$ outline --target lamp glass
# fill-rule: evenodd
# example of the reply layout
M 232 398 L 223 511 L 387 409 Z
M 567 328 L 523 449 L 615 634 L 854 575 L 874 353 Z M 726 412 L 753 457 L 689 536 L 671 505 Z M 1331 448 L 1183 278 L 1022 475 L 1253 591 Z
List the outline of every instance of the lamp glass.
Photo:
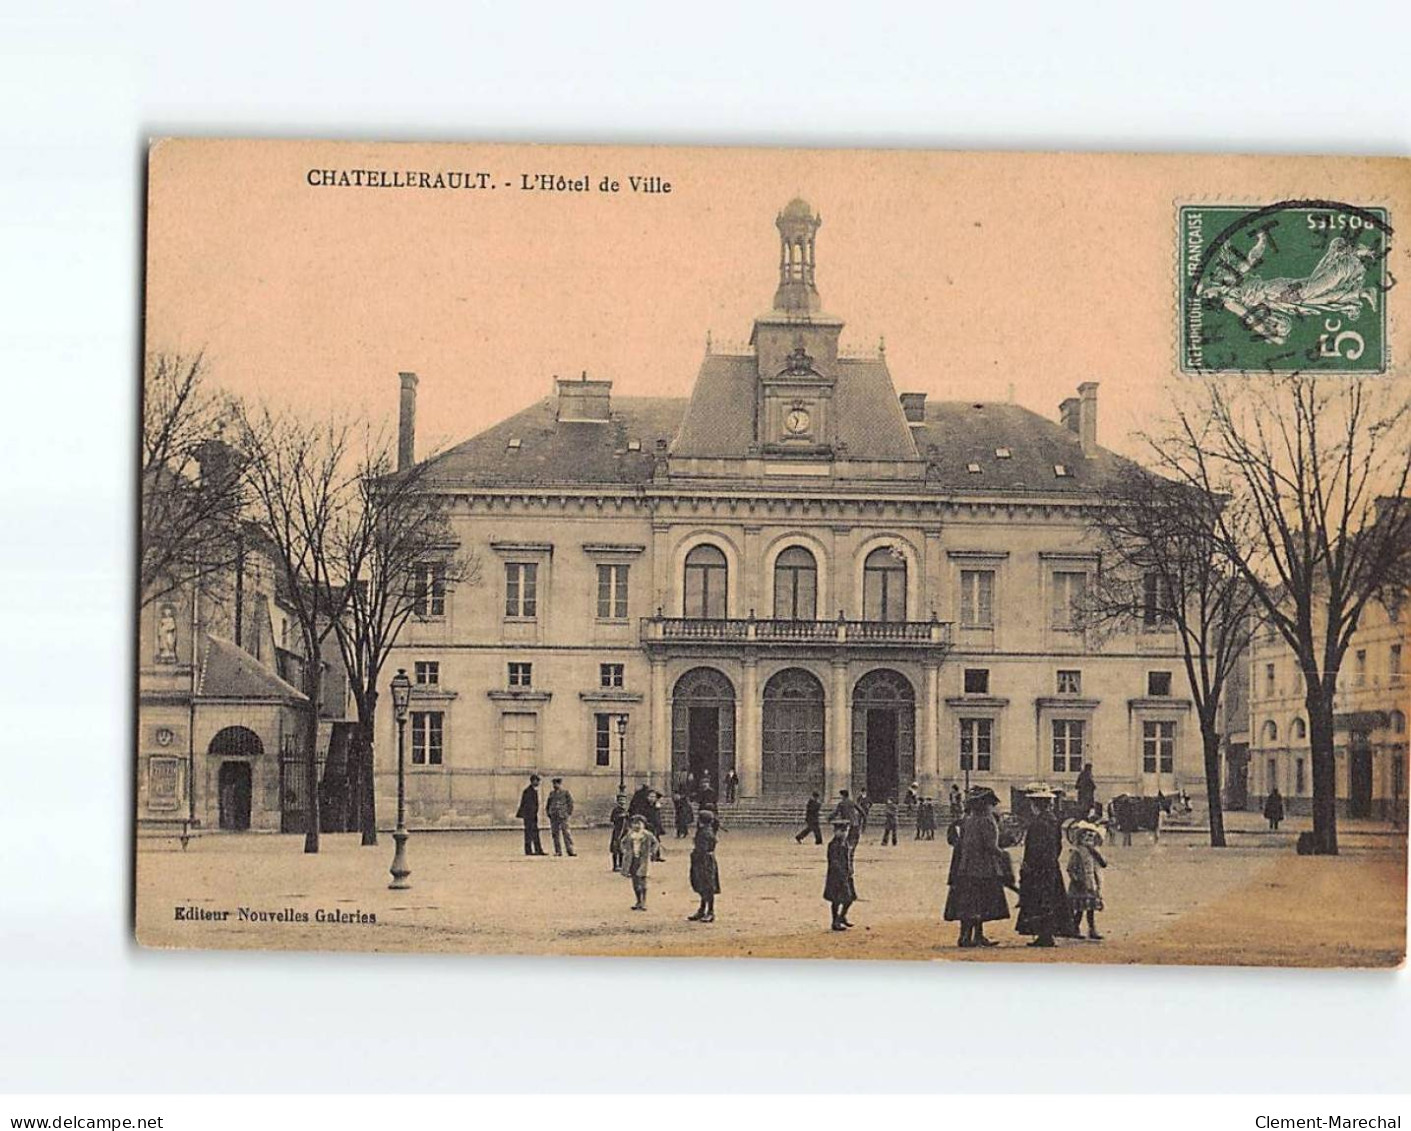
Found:
M 627 717 L 624 715 L 618 715 L 615 723 L 617 732 L 620 737 L 624 735 L 627 729 Z
M 412 685 L 404 670 L 400 668 L 391 681 L 390 688 L 395 712 L 399 720 L 405 720 L 410 701 Z

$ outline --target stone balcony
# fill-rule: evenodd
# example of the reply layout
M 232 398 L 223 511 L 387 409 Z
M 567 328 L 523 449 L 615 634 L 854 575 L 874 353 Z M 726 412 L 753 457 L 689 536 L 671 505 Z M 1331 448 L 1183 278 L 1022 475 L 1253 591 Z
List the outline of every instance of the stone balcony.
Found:
M 923 621 L 878 621 L 852 620 L 841 617 L 833 620 L 783 620 L 751 618 L 697 618 L 669 617 L 659 614 L 641 619 L 640 641 L 648 649 L 695 647 L 785 650 L 853 649 L 907 651 L 940 657 L 951 645 L 951 624 L 934 619 Z

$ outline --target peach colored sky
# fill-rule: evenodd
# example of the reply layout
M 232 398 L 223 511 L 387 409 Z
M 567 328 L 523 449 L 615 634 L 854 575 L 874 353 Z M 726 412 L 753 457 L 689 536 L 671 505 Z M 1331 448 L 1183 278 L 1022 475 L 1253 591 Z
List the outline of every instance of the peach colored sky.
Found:
M 615 394 L 687 396 L 711 329 L 719 349 L 747 341 L 754 316 L 769 308 L 777 278 L 776 212 L 800 194 L 821 214 L 817 278 L 825 310 L 845 320 L 844 347 L 872 351 L 882 335 L 897 391 L 919 390 L 941 399 L 1009 399 L 1048 415 L 1084 380 L 1100 380 L 1100 439 L 1117 450 L 1137 451 L 1131 430 L 1151 425 L 1175 384 L 1176 203 L 1320 198 L 1388 206 L 1393 227 L 1411 214 L 1411 164 L 1394 160 L 993 154 L 890 151 L 641 148 L 182 141 L 161 143 L 152 151 L 148 226 L 147 347 L 208 351 L 215 379 L 233 391 L 313 411 L 335 403 L 392 422 L 400 369 L 419 373 L 418 450 L 459 441 L 552 391 L 553 374 L 612 378 Z M 308 169 L 485 170 L 501 187 L 481 192 L 309 187 Z M 526 192 L 502 184 L 541 171 L 622 181 L 617 195 Z M 634 195 L 626 183 L 632 173 L 669 179 L 670 195 Z M 1408 353 L 1395 290 L 1391 298 L 1393 359 Z M 1398 239 L 1389 268 L 1411 279 L 1406 245 Z

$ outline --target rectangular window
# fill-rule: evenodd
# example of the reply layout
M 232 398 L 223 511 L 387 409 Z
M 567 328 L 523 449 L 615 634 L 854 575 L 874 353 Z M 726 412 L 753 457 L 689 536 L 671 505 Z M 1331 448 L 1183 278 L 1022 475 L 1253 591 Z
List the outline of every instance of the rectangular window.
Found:
M 1142 618 L 1144 626 L 1152 629 L 1167 625 L 1171 618 L 1172 599 L 1168 580 L 1165 576 L 1155 572 L 1148 572 L 1143 579 Z
M 1265 697 L 1270 698 L 1274 697 L 1276 692 L 1276 667 L 1274 663 L 1267 663 L 1265 666 Z
M 503 761 L 506 766 L 531 767 L 537 762 L 537 714 L 526 712 L 507 712 L 502 715 Z
M 439 685 L 439 662 L 429 661 L 416 661 L 414 665 L 414 682 L 418 685 L 432 686 Z
M 962 627 L 993 627 L 993 606 L 995 574 L 993 570 L 962 570 L 960 574 L 961 587 L 960 618 Z
M 624 688 L 624 663 L 602 663 L 600 667 L 600 686 L 604 688 Z
M 964 669 L 964 690 L 966 694 L 979 694 L 983 695 L 989 693 L 989 669 Z
M 1147 693 L 1149 697 L 1165 697 L 1171 695 L 1172 687 L 1172 674 L 1167 671 L 1152 671 L 1148 673 Z
M 532 663 L 526 662 L 509 662 L 508 667 L 508 686 L 512 688 L 530 688 L 532 684 Z
M 443 714 L 439 712 L 411 712 L 412 754 L 411 760 L 413 765 L 441 765 L 443 761 Z
M 598 712 L 595 716 L 595 765 L 599 767 L 611 766 L 613 743 L 614 715 Z
M 626 619 L 628 615 L 627 592 L 628 568 L 627 564 L 597 565 L 597 620 Z
M 413 568 L 412 581 L 413 613 L 420 617 L 436 617 L 443 616 L 445 611 L 445 566 L 440 563 L 422 563 Z
M 1295 795 L 1302 795 L 1305 791 L 1305 759 L 1301 758 L 1297 758 L 1295 762 Z
M 988 718 L 960 718 L 960 769 L 982 772 L 989 772 L 992 767 L 993 741 L 993 720 Z
M 1400 643 L 1390 645 L 1388 671 L 1391 682 L 1400 682 L 1403 673 L 1402 662 L 1402 647 Z
M 1057 692 L 1061 695 L 1081 695 L 1081 670 L 1059 670 L 1057 674 Z
M 1053 573 L 1051 623 L 1053 627 L 1063 629 L 1072 629 L 1079 626 L 1083 599 L 1085 595 L 1087 576 L 1085 572 L 1069 571 L 1057 571 Z
M 506 593 L 505 616 L 509 618 L 535 618 L 537 614 L 537 565 L 533 563 L 507 563 L 505 568 L 506 572 Z
M 1174 760 L 1175 723 L 1163 721 L 1145 721 L 1143 725 L 1143 772 L 1147 774 L 1165 774 L 1174 772 Z
M 1365 685 L 1367 672 L 1367 653 L 1365 649 L 1360 649 L 1355 654 L 1355 662 L 1354 667 L 1355 671 L 1354 682 L 1354 686 L 1360 687 Z
M 1085 724 L 1084 720 L 1066 719 L 1054 719 L 1052 723 L 1053 751 L 1052 767 L 1055 772 L 1067 773 L 1080 771 L 1082 767 Z

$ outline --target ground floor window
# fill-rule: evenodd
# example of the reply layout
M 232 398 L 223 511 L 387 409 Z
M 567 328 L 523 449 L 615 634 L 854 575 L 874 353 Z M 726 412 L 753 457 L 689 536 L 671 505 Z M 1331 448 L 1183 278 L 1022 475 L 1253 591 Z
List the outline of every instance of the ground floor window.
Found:
M 1175 722 L 1166 721 L 1148 721 L 1143 723 L 1143 772 L 1147 774 L 1172 773 L 1174 769 Z
M 992 767 L 993 741 L 993 720 L 988 718 L 960 718 L 960 767 L 962 771 L 989 772 Z
M 440 765 L 443 761 L 443 712 L 411 712 L 412 729 L 412 765 Z
M 1079 772 L 1083 764 L 1083 749 L 1085 729 L 1085 721 L 1080 719 L 1054 719 L 1052 723 L 1053 752 L 1052 769 L 1058 773 Z
M 595 713 L 595 765 L 599 767 L 611 766 L 616 734 L 617 720 L 622 716 L 608 713 Z
M 537 714 L 530 712 L 507 712 L 502 715 L 502 741 L 503 761 L 506 766 L 531 767 L 537 762 Z
M 1301 757 L 1296 759 L 1295 766 L 1295 794 L 1302 795 L 1305 791 L 1305 760 Z

